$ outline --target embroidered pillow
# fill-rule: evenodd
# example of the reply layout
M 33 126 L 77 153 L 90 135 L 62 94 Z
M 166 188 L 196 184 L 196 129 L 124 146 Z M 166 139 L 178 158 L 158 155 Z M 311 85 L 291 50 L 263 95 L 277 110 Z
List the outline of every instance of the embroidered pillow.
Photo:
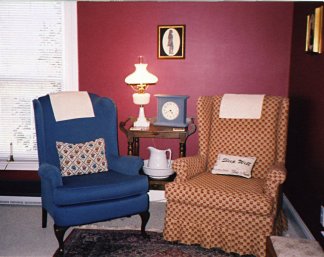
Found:
M 215 165 L 212 170 L 213 175 L 214 174 L 231 175 L 241 176 L 247 178 L 251 178 L 252 169 L 254 164 L 256 160 L 256 157 L 244 157 L 228 155 L 223 154 L 219 154 Z
M 99 138 L 94 141 L 90 141 L 88 142 L 75 144 L 60 142 L 56 142 L 56 147 L 58 152 L 60 163 L 61 172 L 62 176 L 66 176 L 81 175 L 101 172 L 108 171 L 108 165 L 105 154 L 105 142 L 103 138 Z

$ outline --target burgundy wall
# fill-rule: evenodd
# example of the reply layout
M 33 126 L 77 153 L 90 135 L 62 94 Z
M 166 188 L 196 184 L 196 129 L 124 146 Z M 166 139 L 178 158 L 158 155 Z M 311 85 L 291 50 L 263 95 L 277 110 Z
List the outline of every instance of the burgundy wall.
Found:
M 260 93 L 288 96 L 293 6 L 293 3 L 235 3 L 155 2 L 78 2 L 79 67 L 80 90 L 85 90 L 113 98 L 116 102 L 119 114 L 119 121 L 125 120 L 129 115 L 136 116 L 139 108 L 132 103 L 132 91 L 124 82 L 125 77 L 134 70 L 133 64 L 138 62 L 138 55 L 144 55 L 144 61 L 148 63 L 148 70 L 159 77 L 159 82 L 147 90 L 152 94 L 150 104 L 145 108 L 147 116 L 151 117 L 156 115 L 156 101 L 154 94 L 159 93 L 189 95 L 188 106 L 188 116 L 195 117 L 195 104 L 199 96 L 229 93 Z M 186 58 L 182 60 L 157 60 L 157 25 L 186 24 Z M 141 156 L 146 159 L 148 153 L 146 145 L 154 145 L 161 149 L 171 145 L 176 158 L 178 152 L 177 141 L 157 140 L 146 139 L 142 141 Z M 194 155 L 197 151 L 197 134 L 188 140 L 187 149 L 187 155 Z M 121 154 L 126 154 L 127 145 L 125 135 L 119 134 Z
M 312 55 L 305 53 L 306 16 L 317 7 L 323 5 L 323 3 L 295 3 L 291 63 L 291 75 L 289 93 L 291 101 L 287 160 L 288 178 L 285 187 L 285 192 L 295 208 L 312 233 L 324 248 L 324 240 L 320 233 L 323 228 L 320 224 L 320 205 L 324 203 L 324 164 L 323 160 L 324 146 L 324 78 L 323 74 L 324 68 L 324 54 L 316 55 Z

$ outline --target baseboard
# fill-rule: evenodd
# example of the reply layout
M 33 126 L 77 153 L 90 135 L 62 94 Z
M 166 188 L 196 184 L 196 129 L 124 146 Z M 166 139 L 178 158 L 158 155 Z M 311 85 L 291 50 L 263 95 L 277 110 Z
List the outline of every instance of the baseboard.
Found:
M 149 193 L 150 202 L 166 202 L 165 193 L 165 191 L 163 190 L 150 190 Z
M 295 209 L 284 193 L 283 196 L 283 204 L 287 211 L 289 211 L 289 212 L 294 219 L 301 232 L 303 233 L 305 238 L 312 240 L 315 240 L 314 236 L 312 234 Z
M 41 197 L 37 197 L 17 196 L 0 196 L 0 205 L 26 205 L 37 206 L 41 206 Z M 166 202 L 165 195 L 165 191 L 163 190 L 150 190 L 149 193 L 150 202 Z
M 41 206 L 41 197 L 34 197 L 16 196 L 0 196 L 0 205 L 28 205 L 37 206 Z

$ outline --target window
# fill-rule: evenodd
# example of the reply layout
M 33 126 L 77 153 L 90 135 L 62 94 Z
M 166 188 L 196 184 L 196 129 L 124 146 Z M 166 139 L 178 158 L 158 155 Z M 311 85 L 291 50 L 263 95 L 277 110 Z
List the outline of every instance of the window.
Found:
M 52 92 L 78 90 L 77 47 L 76 1 L 7 1 L 0 1 L 0 120 L 0 159 L 7 160 L 10 153 L 10 143 L 12 143 L 13 155 L 15 160 L 37 160 L 36 137 L 35 133 L 32 100 L 38 97 Z

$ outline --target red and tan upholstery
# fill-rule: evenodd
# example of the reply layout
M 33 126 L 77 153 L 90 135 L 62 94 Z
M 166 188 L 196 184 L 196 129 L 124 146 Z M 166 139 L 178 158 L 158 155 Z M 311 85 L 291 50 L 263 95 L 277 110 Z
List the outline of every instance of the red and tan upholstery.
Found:
M 174 161 L 173 168 L 177 174 L 175 181 L 166 185 L 166 193 L 167 203 L 164 234 L 164 238 L 169 241 L 177 241 L 187 244 L 199 244 L 206 248 L 218 247 L 228 252 L 235 252 L 241 254 L 252 254 L 258 257 L 264 257 L 266 252 L 266 236 L 280 234 L 287 225 L 286 220 L 280 208 L 280 188 L 286 177 L 285 160 L 289 103 L 287 98 L 270 96 L 265 96 L 262 109 L 262 115 L 260 119 L 223 119 L 218 117 L 222 96 L 199 97 L 197 108 L 197 114 L 199 137 L 199 153 L 195 156 L 180 158 Z M 211 173 L 219 153 L 240 156 L 252 156 L 257 158 L 252 171 L 252 177 L 248 179 L 235 176 L 215 175 Z

